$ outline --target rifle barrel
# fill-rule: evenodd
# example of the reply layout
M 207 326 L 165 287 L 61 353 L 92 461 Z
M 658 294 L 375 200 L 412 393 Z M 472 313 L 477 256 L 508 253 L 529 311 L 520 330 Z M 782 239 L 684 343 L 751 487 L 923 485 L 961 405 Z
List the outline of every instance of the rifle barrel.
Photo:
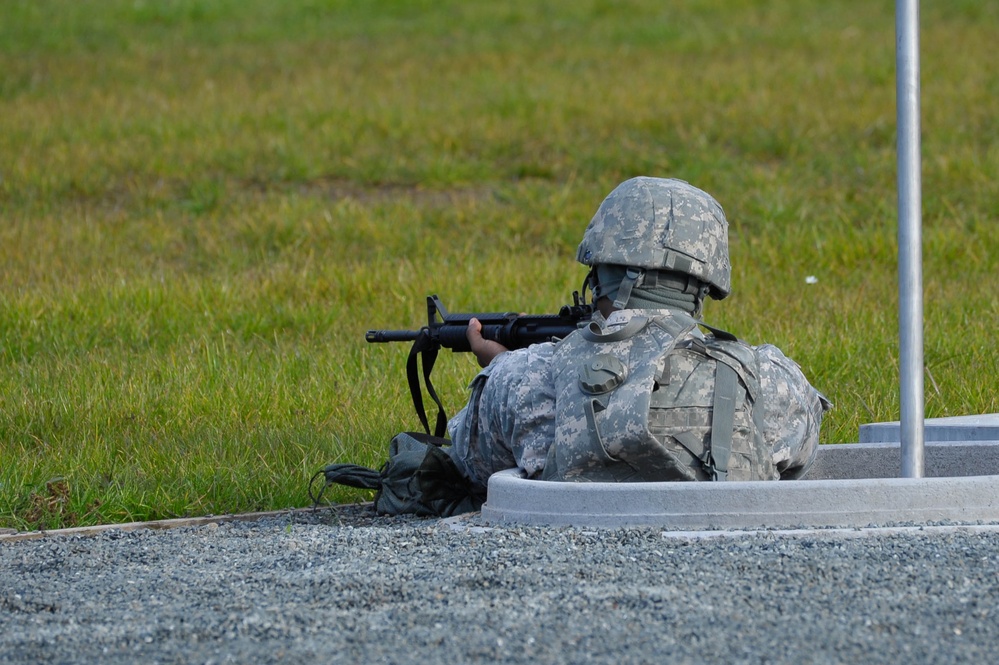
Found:
M 366 341 L 370 343 L 386 343 L 412 341 L 416 340 L 421 331 L 405 330 L 368 330 L 365 335 Z

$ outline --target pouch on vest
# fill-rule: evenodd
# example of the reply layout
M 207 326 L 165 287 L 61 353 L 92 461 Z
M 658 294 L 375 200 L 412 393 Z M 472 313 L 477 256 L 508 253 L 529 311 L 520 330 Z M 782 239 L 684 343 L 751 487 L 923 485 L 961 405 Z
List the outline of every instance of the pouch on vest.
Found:
M 469 482 L 464 478 L 443 448 L 449 441 L 443 438 L 415 432 L 405 432 L 397 435 L 390 441 L 388 461 L 378 470 L 351 464 L 332 464 L 315 474 L 310 482 L 309 493 L 315 504 L 319 503 L 326 488 L 333 484 L 341 484 L 362 489 L 376 490 L 374 505 L 376 512 L 381 515 L 413 514 L 426 517 L 445 517 L 479 510 L 486 497 L 473 491 Z M 321 475 L 326 481 L 317 495 L 313 495 L 312 485 Z
M 669 355 L 657 388 L 653 393 L 648 426 L 657 439 L 667 442 L 697 472 L 698 480 L 774 480 L 778 478 L 770 450 L 763 437 L 762 410 L 756 404 L 760 394 L 758 360 L 754 348 L 717 333 L 702 339 L 690 338 L 678 344 Z

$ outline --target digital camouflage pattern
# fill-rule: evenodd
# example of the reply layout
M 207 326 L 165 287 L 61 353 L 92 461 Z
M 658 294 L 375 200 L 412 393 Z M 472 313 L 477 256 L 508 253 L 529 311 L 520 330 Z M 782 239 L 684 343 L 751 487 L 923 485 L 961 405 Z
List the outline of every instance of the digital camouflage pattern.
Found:
M 471 394 L 467 405 L 449 421 L 448 432 L 453 444 L 447 449 L 462 473 L 483 490 L 490 475 L 497 471 L 510 468 L 521 468 L 530 478 L 541 471 L 555 433 L 554 413 L 555 399 L 550 360 L 555 347 L 554 343 L 544 343 L 502 353 L 476 376 L 471 385 Z
M 770 480 L 778 477 L 762 434 L 762 415 L 755 405 L 760 393 L 756 358 L 751 347 L 737 342 L 720 340 L 695 333 L 697 324 L 692 318 L 663 311 L 627 310 L 612 314 L 606 331 L 573 334 L 557 347 L 553 359 L 556 394 L 556 437 L 548 457 L 543 477 L 548 480 L 587 481 L 643 481 L 714 480 L 716 461 L 724 471 L 721 480 Z M 723 459 L 712 458 L 713 408 L 717 387 L 716 368 L 720 364 L 733 368 L 735 380 L 729 385 L 734 414 L 727 428 L 732 448 L 719 454 Z
M 593 325 L 585 335 L 578 332 L 559 345 L 553 356 L 553 373 L 556 389 L 556 436 L 548 455 L 542 478 L 546 480 L 577 480 L 609 482 L 691 480 L 696 478 L 689 466 L 650 432 L 648 427 L 653 389 L 664 370 L 664 359 L 673 348 L 679 335 L 685 335 L 696 327 L 692 319 L 661 319 L 665 327 L 636 309 L 613 313 L 606 329 Z
M 611 264 L 647 269 L 675 271 L 691 275 L 708 284 L 713 298 L 725 298 L 731 290 L 731 270 L 728 247 L 728 224 L 722 208 L 715 199 L 705 192 L 681 180 L 645 177 L 638 177 L 626 181 L 613 190 L 602 203 L 587 227 L 577 253 L 577 260 L 586 265 Z
M 798 365 L 774 345 L 765 344 L 754 347 L 759 366 L 764 440 L 771 453 L 774 464 L 782 479 L 794 479 L 803 475 L 813 463 L 817 454 L 821 421 L 825 412 L 832 408 L 832 403 L 809 383 Z
M 576 441 L 573 437 L 582 425 L 564 425 L 561 434 L 557 435 L 555 357 L 561 347 L 568 349 L 578 332 L 557 344 L 542 344 L 501 354 L 472 381 L 470 402 L 448 424 L 452 445 L 449 452 L 463 474 L 483 489 L 491 473 L 508 468 L 519 468 L 529 477 L 542 477 L 555 440 Z M 739 343 L 744 353 L 755 357 L 758 428 L 764 443 L 755 450 L 771 457 L 769 462 L 749 455 L 732 455 L 730 478 L 740 465 L 763 470 L 752 472 L 771 477 L 793 478 L 803 475 L 816 456 L 822 415 L 831 404 L 811 386 L 797 365 L 773 345 L 753 347 Z M 614 313 L 607 322 L 596 316 L 601 331 L 626 325 L 634 316 L 656 314 L 645 311 L 623 311 Z M 690 351 L 680 347 L 670 357 L 670 376 L 681 377 Z M 674 433 L 683 429 L 656 414 L 650 417 L 650 427 L 659 437 L 669 433 L 654 428 L 671 428 Z M 675 447 L 670 449 L 684 467 L 700 478 L 690 455 Z M 663 322 L 682 331 L 690 317 L 670 315 L 676 322 Z M 695 329 L 685 339 L 687 344 L 704 337 Z M 736 421 L 742 428 L 751 428 L 743 413 Z M 687 416 L 692 420 L 708 418 L 702 409 L 700 416 Z M 694 436 L 704 436 L 703 421 Z M 624 444 L 614 443 L 609 446 L 616 451 Z M 742 377 L 746 383 L 754 383 L 749 377 Z M 663 336 L 657 343 L 668 343 Z

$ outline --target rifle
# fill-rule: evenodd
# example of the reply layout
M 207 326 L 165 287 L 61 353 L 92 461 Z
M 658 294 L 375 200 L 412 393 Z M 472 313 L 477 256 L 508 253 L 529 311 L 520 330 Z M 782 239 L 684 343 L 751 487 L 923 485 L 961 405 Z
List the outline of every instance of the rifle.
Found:
M 466 333 L 470 319 L 477 318 L 482 325 L 482 334 L 485 339 L 496 341 L 509 349 L 524 348 L 532 344 L 551 341 L 563 338 L 591 319 L 593 306 L 583 302 L 578 292 L 573 292 L 573 305 L 563 305 L 557 314 L 533 315 L 510 313 L 449 313 L 436 295 L 427 296 L 428 324 L 418 330 L 368 330 L 364 338 L 370 343 L 413 342 L 407 365 L 407 377 L 415 409 L 426 432 L 431 433 L 424 406 L 417 362 L 422 356 L 422 372 L 427 392 L 439 408 L 434 436 L 443 437 L 446 430 L 447 418 L 444 408 L 431 383 L 430 376 L 440 348 L 447 348 L 455 352 L 471 352 Z

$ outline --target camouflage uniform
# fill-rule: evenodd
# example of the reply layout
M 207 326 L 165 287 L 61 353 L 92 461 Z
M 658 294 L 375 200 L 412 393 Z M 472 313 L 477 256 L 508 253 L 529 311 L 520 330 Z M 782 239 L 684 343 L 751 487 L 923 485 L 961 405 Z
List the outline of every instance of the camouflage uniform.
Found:
M 728 223 L 719 203 L 707 193 L 681 180 L 643 177 L 626 180 L 607 196 L 588 225 L 577 252 L 577 261 L 592 268 L 588 280 L 595 299 L 604 298 L 617 309 L 606 322 L 597 314 L 593 324 L 599 332 L 625 326 L 636 316 L 654 317 L 668 334 L 656 330 L 654 343 L 642 341 L 644 354 L 676 344 L 683 344 L 702 334 L 692 325 L 704 298 L 724 299 L 730 292 L 731 269 L 728 256 Z M 554 441 L 566 445 L 594 435 L 578 405 L 566 404 L 567 399 L 580 400 L 577 376 L 586 357 L 572 355 L 592 351 L 574 339 L 578 331 L 558 344 L 543 344 L 501 354 L 472 381 L 470 403 L 449 423 L 450 453 L 461 471 L 474 483 L 484 487 L 492 472 L 517 466 L 532 478 L 558 465 L 547 460 Z M 822 414 L 831 404 L 810 385 L 796 364 L 771 345 L 755 347 L 725 341 L 722 346 L 740 373 L 737 381 L 743 397 L 755 391 L 751 413 L 753 446 L 741 441 L 743 451 L 731 450 L 744 463 L 740 472 L 756 478 L 800 477 L 815 458 Z M 624 399 L 617 399 L 609 425 L 618 454 L 630 446 L 655 446 L 660 435 L 636 426 L 647 403 L 666 410 L 673 404 L 658 404 L 670 390 L 655 397 L 621 379 Z M 664 468 L 644 473 L 641 459 L 628 465 L 639 473 L 612 478 L 618 480 L 673 479 L 705 479 L 703 466 L 687 454 L 688 471 L 673 472 Z M 584 480 L 587 468 L 595 470 L 593 480 L 603 480 L 609 469 L 598 469 L 602 435 L 597 431 L 592 464 L 585 460 L 575 467 Z M 693 435 L 670 421 L 663 428 L 689 451 L 697 446 Z M 704 412 L 714 412 L 709 401 L 684 418 L 705 420 Z M 711 421 L 690 427 L 711 443 Z M 726 477 L 723 469 L 720 475 L 709 457 L 706 467 L 713 477 Z M 628 394 L 642 400 L 640 409 L 627 402 Z M 609 392 L 603 385 L 594 385 L 596 393 Z M 649 373 L 649 366 L 638 363 L 639 371 Z M 592 403 L 587 418 L 596 422 Z M 557 474 L 556 479 L 570 479 L 571 474 Z M 651 374 L 642 379 L 648 387 Z
M 502 469 L 520 468 L 529 476 L 540 474 L 555 434 L 555 397 L 551 371 L 551 358 L 555 348 L 555 343 L 544 343 L 504 353 L 498 356 L 476 376 L 471 385 L 471 394 L 468 405 L 447 423 L 452 445 L 448 450 L 461 472 L 475 484 L 483 488 L 491 474 Z
M 491 473 L 508 468 L 519 468 L 529 477 L 541 477 L 550 446 L 556 441 L 556 398 L 552 362 L 557 344 L 547 343 L 501 354 L 472 380 L 470 402 L 448 424 L 452 445 L 449 451 L 462 473 L 477 485 L 484 488 Z M 830 404 L 807 380 L 798 366 L 773 345 L 752 346 L 758 361 L 763 437 L 775 468 L 782 478 L 797 478 L 806 471 L 816 456 L 822 414 Z M 600 329 L 612 329 L 626 324 L 634 315 L 648 312 L 631 310 L 613 313 Z

